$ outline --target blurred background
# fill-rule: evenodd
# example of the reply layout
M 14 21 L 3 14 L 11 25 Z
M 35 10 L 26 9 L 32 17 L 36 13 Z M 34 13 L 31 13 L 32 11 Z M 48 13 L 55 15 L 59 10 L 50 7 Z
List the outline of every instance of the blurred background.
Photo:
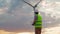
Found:
M 34 34 L 34 26 L 30 25 L 33 23 L 34 13 L 33 8 L 28 5 L 21 0 L 0 0 L 0 34 L 26 34 L 24 33 L 29 34 Z M 43 18 L 43 23 L 42 34 L 60 34 L 60 0 L 42 0 L 41 3 L 40 2 L 37 8 L 38 12 L 39 11 Z M 38 2 L 40 1 L 38 0 L 24 0 L 27 2 L 33 5 L 33 6 Z

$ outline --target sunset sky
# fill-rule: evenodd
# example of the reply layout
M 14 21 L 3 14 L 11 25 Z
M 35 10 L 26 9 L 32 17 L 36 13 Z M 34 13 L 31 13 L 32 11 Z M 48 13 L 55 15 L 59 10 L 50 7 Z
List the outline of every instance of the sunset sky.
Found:
M 21 0 L 0 0 L 0 34 L 25 34 L 23 33 L 30 34 L 34 34 L 34 28 L 31 24 L 33 23 L 33 19 L 34 13 L 33 12 L 33 8 L 28 5 Z M 60 0 L 42 0 L 42 2 L 38 5 L 37 10 L 39 11 L 43 18 L 43 25 L 42 34 L 59 34 L 60 32 L 59 33 L 60 27 L 59 28 L 60 24 Z M 33 6 L 40 0 L 24 0 L 27 2 L 33 5 Z M 54 33 L 55 32 L 57 33 Z

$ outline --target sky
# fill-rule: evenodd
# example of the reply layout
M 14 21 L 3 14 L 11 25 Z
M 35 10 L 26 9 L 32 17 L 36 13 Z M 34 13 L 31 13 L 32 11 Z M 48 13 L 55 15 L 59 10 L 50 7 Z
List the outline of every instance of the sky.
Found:
M 34 15 L 33 10 L 33 8 L 28 5 L 21 0 L 0 0 L 0 31 L 3 32 L 7 33 L 5 32 L 11 33 L 9 32 L 13 33 L 12 32 L 15 34 L 18 32 L 34 32 L 34 26 L 31 25 L 33 22 Z M 42 15 L 43 21 L 43 31 L 44 29 L 44 28 L 49 28 L 50 29 L 54 27 L 58 27 L 58 29 L 60 28 L 58 26 L 60 25 L 60 0 L 44 0 L 40 3 L 39 4 L 37 8 L 37 9 L 40 13 Z M 34 6 L 39 0 L 38 1 L 36 0 L 24 0 L 26 1 L 33 5 Z M 51 30 L 49 30 L 49 31 L 50 31 Z M 2 34 L 3 34 L 4 33 L 2 33 Z M 48 29 L 47 29 L 47 30 L 48 30 Z

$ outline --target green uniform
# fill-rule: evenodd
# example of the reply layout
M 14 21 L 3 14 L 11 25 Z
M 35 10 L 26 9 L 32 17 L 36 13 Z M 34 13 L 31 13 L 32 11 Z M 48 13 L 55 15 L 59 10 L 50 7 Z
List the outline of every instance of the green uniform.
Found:
M 35 25 L 36 28 L 42 28 L 42 16 L 38 14 L 35 14 L 35 15 L 37 18 L 34 25 Z

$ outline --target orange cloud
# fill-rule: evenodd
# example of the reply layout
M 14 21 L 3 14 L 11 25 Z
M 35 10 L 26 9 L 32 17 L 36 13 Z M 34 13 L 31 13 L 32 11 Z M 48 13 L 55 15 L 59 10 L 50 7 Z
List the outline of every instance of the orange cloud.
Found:
M 9 32 L 2 30 L 0 30 L 0 34 L 17 34 L 14 32 Z

